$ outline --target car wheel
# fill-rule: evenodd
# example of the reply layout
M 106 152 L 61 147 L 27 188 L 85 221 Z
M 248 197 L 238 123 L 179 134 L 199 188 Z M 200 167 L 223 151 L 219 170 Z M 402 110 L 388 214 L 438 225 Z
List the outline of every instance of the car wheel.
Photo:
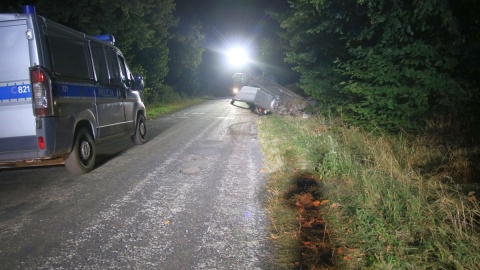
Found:
M 269 112 L 268 111 L 260 107 L 255 106 L 253 111 L 255 111 L 253 112 L 259 115 L 265 115 Z
M 74 145 L 72 150 L 64 160 L 65 165 L 70 172 L 78 174 L 86 173 L 92 170 L 95 164 L 95 160 L 96 150 L 94 142 L 90 133 L 85 128 L 81 128 L 75 137 Z
M 143 115 L 139 115 L 137 121 L 136 127 L 135 129 L 135 133 L 132 138 L 133 143 L 136 145 L 146 144 L 145 143 L 146 129 L 146 120 L 144 116 Z

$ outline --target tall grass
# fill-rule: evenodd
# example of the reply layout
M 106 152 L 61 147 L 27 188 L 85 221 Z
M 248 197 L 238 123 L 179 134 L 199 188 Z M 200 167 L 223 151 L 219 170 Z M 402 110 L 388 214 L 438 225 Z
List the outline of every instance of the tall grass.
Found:
M 158 84 L 152 87 L 145 88 L 142 93 L 142 97 L 143 101 L 147 104 L 166 104 L 179 102 L 186 98 L 175 90 L 175 87 L 165 84 Z
M 480 208 L 474 193 L 463 192 L 454 181 L 456 177 L 461 177 L 465 162 L 456 149 L 443 146 L 426 136 L 389 135 L 379 132 L 369 133 L 357 128 L 345 126 L 341 121 L 327 121 L 323 118 L 298 119 L 272 116 L 258 119 L 260 135 L 266 160 L 266 170 L 271 176 L 268 186 L 273 204 L 281 204 L 291 182 L 292 171 L 305 170 L 314 171 L 322 185 L 322 193 L 327 204 L 318 210 L 323 214 L 328 230 L 329 240 L 332 248 L 332 259 L 337 269 L 478 269 L 480 262 L 480 245 L 479 228 Z M 275 213 L 277 208 L 271 207 L 273 225 L 285 222 L 287 213 Z M 284 232 L 275 229 L 273 233 L 285 237 L 292 231 L 298 230 L 296 222 L 290 221 L 291 227 Z M 289 254 L 299 254 L 294 252 L 295 241 L 290 241 Z M 310 269 L 319 269 L 323 262 L 318 262 Z
M 152 119 L 158 117 L 160 117 L 187 107 L 195 105 L 200 104 L 206 101 L 206 99 L 202 98 L 191 98 L 187 99 L 184 99 L 180 101 L 167 103 L 159 103 L 161 102 L 148 104 L 146 105 L 147 111 L 147 119 Z

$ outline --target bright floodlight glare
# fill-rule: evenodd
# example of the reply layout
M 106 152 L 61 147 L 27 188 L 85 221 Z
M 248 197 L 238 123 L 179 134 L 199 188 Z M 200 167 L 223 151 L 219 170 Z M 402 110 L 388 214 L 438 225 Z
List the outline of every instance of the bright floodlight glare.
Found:
M 238 47 L 230 49 L 227 54 L 228 60 L 230 65 L 235 66 L 240 66 L 245 65 L 248 61 L 248 54 L 246 50 L 243 48 Z

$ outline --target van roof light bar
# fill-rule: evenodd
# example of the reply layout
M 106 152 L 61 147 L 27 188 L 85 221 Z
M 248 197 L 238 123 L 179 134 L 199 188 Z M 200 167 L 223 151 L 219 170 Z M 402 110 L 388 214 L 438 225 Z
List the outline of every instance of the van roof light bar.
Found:
M 102 41 L 107 42 L 113 45 L 115 41 L 115 39 L 113 35 L 109 34 L 102 34 L 104 35 L 100 35 L 92 36 L 95 38 Z
M 30 5 L 23 5 L 22 8 L 23 13 L 28 14 L 36 14 L 35 7 L 36 6 Z

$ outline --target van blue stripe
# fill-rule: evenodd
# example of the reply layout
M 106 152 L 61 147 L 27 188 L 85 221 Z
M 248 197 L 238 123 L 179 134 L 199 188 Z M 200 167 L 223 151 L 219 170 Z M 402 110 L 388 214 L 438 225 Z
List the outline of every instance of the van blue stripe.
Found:
M 93 97 L 100 98 L 119 98 L 119 93 L 118 89 L 114 88 L 97 87 L 77 85 L 63 84 L 53 84 L 53 90 L 54 96 L 62 97 L 79 98 L 83 97 L 88 98 L 88 97 L 93 98 Z M 13 85 L 0 86 L 0 102 L 13 101 L 26 100 L 31 98 L 31 89 L 30 84 L 11 84 Z
M 13 85 L 1 86 L 0 87 L 0 101 L 4 102 L 5 101 L 12 101 L 25 100 L 31 98 L 31 90 L 30 84 L 11 84 Z
M 89 98 L 87 97 L 94 98 L 92 97 L 101 98 L 119 98 L 119 93 L 118 89 L 114 88 L 96 87 L 80 85 L 62 84 L 53 84 L 54 96 L 69 98 Z

